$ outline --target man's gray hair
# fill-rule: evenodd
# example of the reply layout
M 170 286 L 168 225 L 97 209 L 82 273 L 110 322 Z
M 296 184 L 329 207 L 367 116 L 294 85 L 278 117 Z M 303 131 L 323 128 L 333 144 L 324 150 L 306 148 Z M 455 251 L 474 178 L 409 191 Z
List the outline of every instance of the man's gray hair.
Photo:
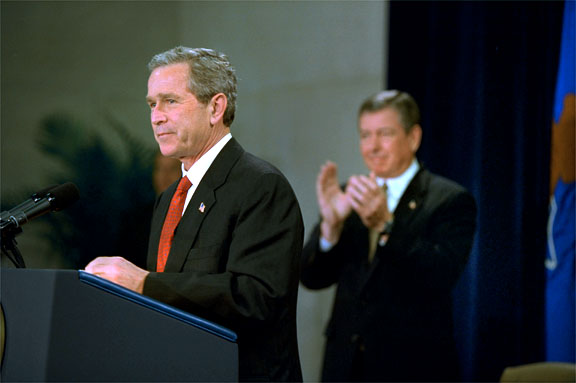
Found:
M 160 67 L 181 63 L 187 63 L 190 69 L 188 89 L 194 94 L 198 101 L 206 105 L 211 100 L 213 96 L 219 93 L 223 93 L 227 99 L 227 107 L 224 113 L 223 120 L 224 125 L 228 127 L 232 124 L 235 116 L 237 92 L 237 81 L 235 70 L 231 65 L 226 55 L 211 49 L 201 48 L 190 48 L 179 46 L 165 52 L 155 55 L 148 64 L 148 68 L 151 72 Z
M 365 112 L 374 112 L 389 108 L 395 109 L 398 113 L 405 131 L 410 132 L 415 125 L 420 123 L 420 113 L 418 105 L 411 95 L 405 92 L 394 90 L 385 90 L 375 94 L 366 99 L 361 105 L 358 112 L 358 118 Z

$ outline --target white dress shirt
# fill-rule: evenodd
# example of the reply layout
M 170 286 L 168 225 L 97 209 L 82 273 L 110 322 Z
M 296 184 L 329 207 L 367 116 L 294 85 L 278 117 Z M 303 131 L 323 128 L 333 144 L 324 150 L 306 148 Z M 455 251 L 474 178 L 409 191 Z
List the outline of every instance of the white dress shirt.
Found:
M 195 191 L 203 177 L 219 153 L 232 137 L 231 133 L 229 133 L 221 138 L 219 142 L 217 143 L 197 161 L 192 165 L 188 171 L 184 170 L 184 166 L 182 163 L 182 170 L 183 176 L 187 176 L 192 185 L 188 191 L 182 213 L 183 215 Z

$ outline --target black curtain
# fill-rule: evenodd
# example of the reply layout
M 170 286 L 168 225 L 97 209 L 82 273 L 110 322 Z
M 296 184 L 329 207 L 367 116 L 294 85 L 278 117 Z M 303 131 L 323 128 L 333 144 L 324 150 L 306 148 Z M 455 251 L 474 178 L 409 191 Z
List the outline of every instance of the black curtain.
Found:
M 390 25 L 387 88 L 405 90 L 413 95 L 422 109 L 423 142 L 418 156 L 430 170 L 448 177 L 464 185 L 474 194 L 479 208 L 478 229 L 470 262 L 454 293 L 457 337 L 464 376 L 467 381 L 497 381 L 506 366 L 542 361 L 544 357 L 543 324 L 546 230 L 549 194 L 550 134 L 562 19 L 563 1 L 538 2 L 479 2 L 434 2 L 392 1 L 389 9 Z

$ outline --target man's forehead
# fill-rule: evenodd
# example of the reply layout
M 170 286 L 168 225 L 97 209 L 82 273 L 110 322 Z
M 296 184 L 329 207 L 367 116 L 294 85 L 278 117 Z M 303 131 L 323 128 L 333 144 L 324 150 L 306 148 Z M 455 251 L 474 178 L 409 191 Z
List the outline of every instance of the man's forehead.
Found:
M 173 70 L 174 68 L 162 67 L 154 70 L 149 77 L 147 89 L 147 99 L 152 98 L 159 98 L 178 95 L 180 96 L 192 94 L 188 85 L 188 72 L 177 70 Z M 162 68 L 166 68 L 168 70 L 162 70 Z
M 401 124 L 400 115 L 395 109 L 391 108 L 387 108 L 376 111 L 367 111 L 363 113 L 359 116 L 359 128 L 365 127 L 369 128 L 380 127 L 390 127 L 395 126 Z

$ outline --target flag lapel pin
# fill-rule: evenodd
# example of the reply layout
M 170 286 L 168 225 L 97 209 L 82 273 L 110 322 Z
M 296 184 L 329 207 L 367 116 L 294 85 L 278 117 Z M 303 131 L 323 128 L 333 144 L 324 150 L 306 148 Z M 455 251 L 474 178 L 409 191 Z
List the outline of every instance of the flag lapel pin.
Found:
M 202 201 L 198 209 L 201 213 L 204 213 L 206 205 L 205 207 L 205 205 Z

